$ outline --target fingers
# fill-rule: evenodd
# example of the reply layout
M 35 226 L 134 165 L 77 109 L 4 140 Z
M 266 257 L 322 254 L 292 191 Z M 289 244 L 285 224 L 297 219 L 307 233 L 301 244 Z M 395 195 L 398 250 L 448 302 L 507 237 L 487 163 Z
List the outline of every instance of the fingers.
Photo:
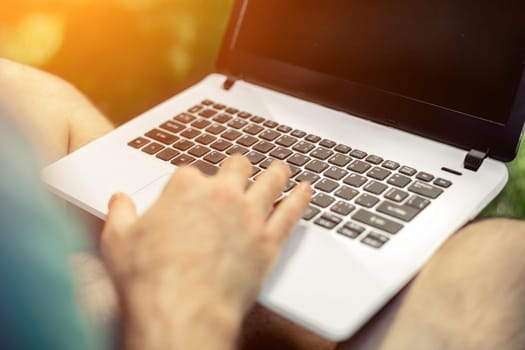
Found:
M 109 202 L 108 206 L 109 210 L 103 232 L 103 239 L 105 240 L 119 237 L 130 226 L 138 219 L 138 216 L 135 205 L 132 200 L 128 195 L 122 193 L 118 193 L 113 195 Z
M 273 243 L 274 247 L 279 248 L 284 240 L 303 215 L 306 208 L 310 200 L 312 193 L 311 185 L 306 182 L 302 182 L 295 187 L 291 194 L 280 203 L 273 212 L 267 222 L 265 233 L 270 236 L 269 241 Z
M 275 201 L 283 191 L 291 175 L 291 170 L 284 162 L 276 161 L 271 164 L 269 168 L 258 177 L 256 182 L 251 186 L 248 192 L 251 202 L 261 208 L 262 212 L 266 215 L 272 210 Z
M 239 184 L 239 188 L 244 191 L 252 172 L 252 166 L 248 159 L 242 156 L 238 155 L 234 155 L 225 160 L 217 174 L 217 178 L 223 178 L 227 177 L 231 178 L 234 182 Z

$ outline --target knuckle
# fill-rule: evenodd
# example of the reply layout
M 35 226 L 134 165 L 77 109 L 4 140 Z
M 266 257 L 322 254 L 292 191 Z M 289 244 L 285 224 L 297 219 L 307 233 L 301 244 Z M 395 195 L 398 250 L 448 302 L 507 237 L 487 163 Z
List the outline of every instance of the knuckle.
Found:
M 235 185 L 234 180 L 230 177 L 224 177 L 219 180 L 221 181 L 217 181 L 213 184 L 211 195 L 213 200 L 223 203 L 229 203 L 229 204 L 241 201 L 241 193 L 237 189 Z

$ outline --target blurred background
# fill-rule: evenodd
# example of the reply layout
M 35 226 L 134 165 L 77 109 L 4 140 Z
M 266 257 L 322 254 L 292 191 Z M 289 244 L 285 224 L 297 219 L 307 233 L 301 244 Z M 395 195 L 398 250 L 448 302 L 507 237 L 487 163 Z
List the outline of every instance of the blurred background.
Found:
M 196 82 L 212 71 L 229 15 L 233 0 L 26 0 L 10 1 L 2 0 L 0 4 L 0 56 L 35 66 L 60 76 L 76 85 L 83 92 L 116 124 L 120 124 L 139 114 Z M 510 167 L 510 181 L 503 193 L 484 211 L 483 216 L 499 215 L 525 218 L 525 146 Z

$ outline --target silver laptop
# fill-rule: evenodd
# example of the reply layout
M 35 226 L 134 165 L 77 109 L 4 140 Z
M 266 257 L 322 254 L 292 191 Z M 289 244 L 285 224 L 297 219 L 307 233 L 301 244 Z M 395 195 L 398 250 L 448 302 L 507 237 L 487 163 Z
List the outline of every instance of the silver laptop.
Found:
M 294 174 L 283 195 L 301 180 L 311 181 L 316 192 L 302 220 L 296 227 L 258 299 L 263 305 L 329 339 L 340 340 L 351 336 L 386 303 L 416 274 L 431 255 L 451 234 L 474 217 L 502 190 L 508 178 L 505 162 L 515 158 L 525 118 L 525 90 L 524 67 L 525 49 L 524 2 L 515 2 L 504 9 L 492 2 L 400 2 L 240 0 L 235 2 L 215 73 L 192 87 L 43 170 L 43 179 L 53 192 L 103 220 L 111 194 L 120 190 L 132 196 L 141 212 L 152 204 L 177 166 L 193 164 L 207 174 L 214 174 L 226 157 L 236 153 L 245 154 L 253 164 L 253 182 L 276 158 L 289 163 Z

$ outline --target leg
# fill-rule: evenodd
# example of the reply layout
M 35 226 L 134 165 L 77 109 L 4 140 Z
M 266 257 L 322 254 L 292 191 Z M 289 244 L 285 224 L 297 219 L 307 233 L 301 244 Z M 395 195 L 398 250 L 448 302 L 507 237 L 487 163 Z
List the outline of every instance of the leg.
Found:
M 36 69 L 0 58 L 0 86 L 7 87 L 0 95 L 0 109 L 9 113 L 26 132 L 35 145 L 44 163 L 48 163 L 58 159 L 108 132 L 112 129 L 111 123 L 77 90 L 70 84 L 56 77 Z
M 338 349 L 359 350 L 385 349 L 523 349 L 525 345 L 525 232 L 525 223 L 512 220 L 497 219 L 479 222 L 468 226 L 451 238 L 436 254 L 413 282 L 398 296 L 371 322 L 350 340 L 340 345 Z

